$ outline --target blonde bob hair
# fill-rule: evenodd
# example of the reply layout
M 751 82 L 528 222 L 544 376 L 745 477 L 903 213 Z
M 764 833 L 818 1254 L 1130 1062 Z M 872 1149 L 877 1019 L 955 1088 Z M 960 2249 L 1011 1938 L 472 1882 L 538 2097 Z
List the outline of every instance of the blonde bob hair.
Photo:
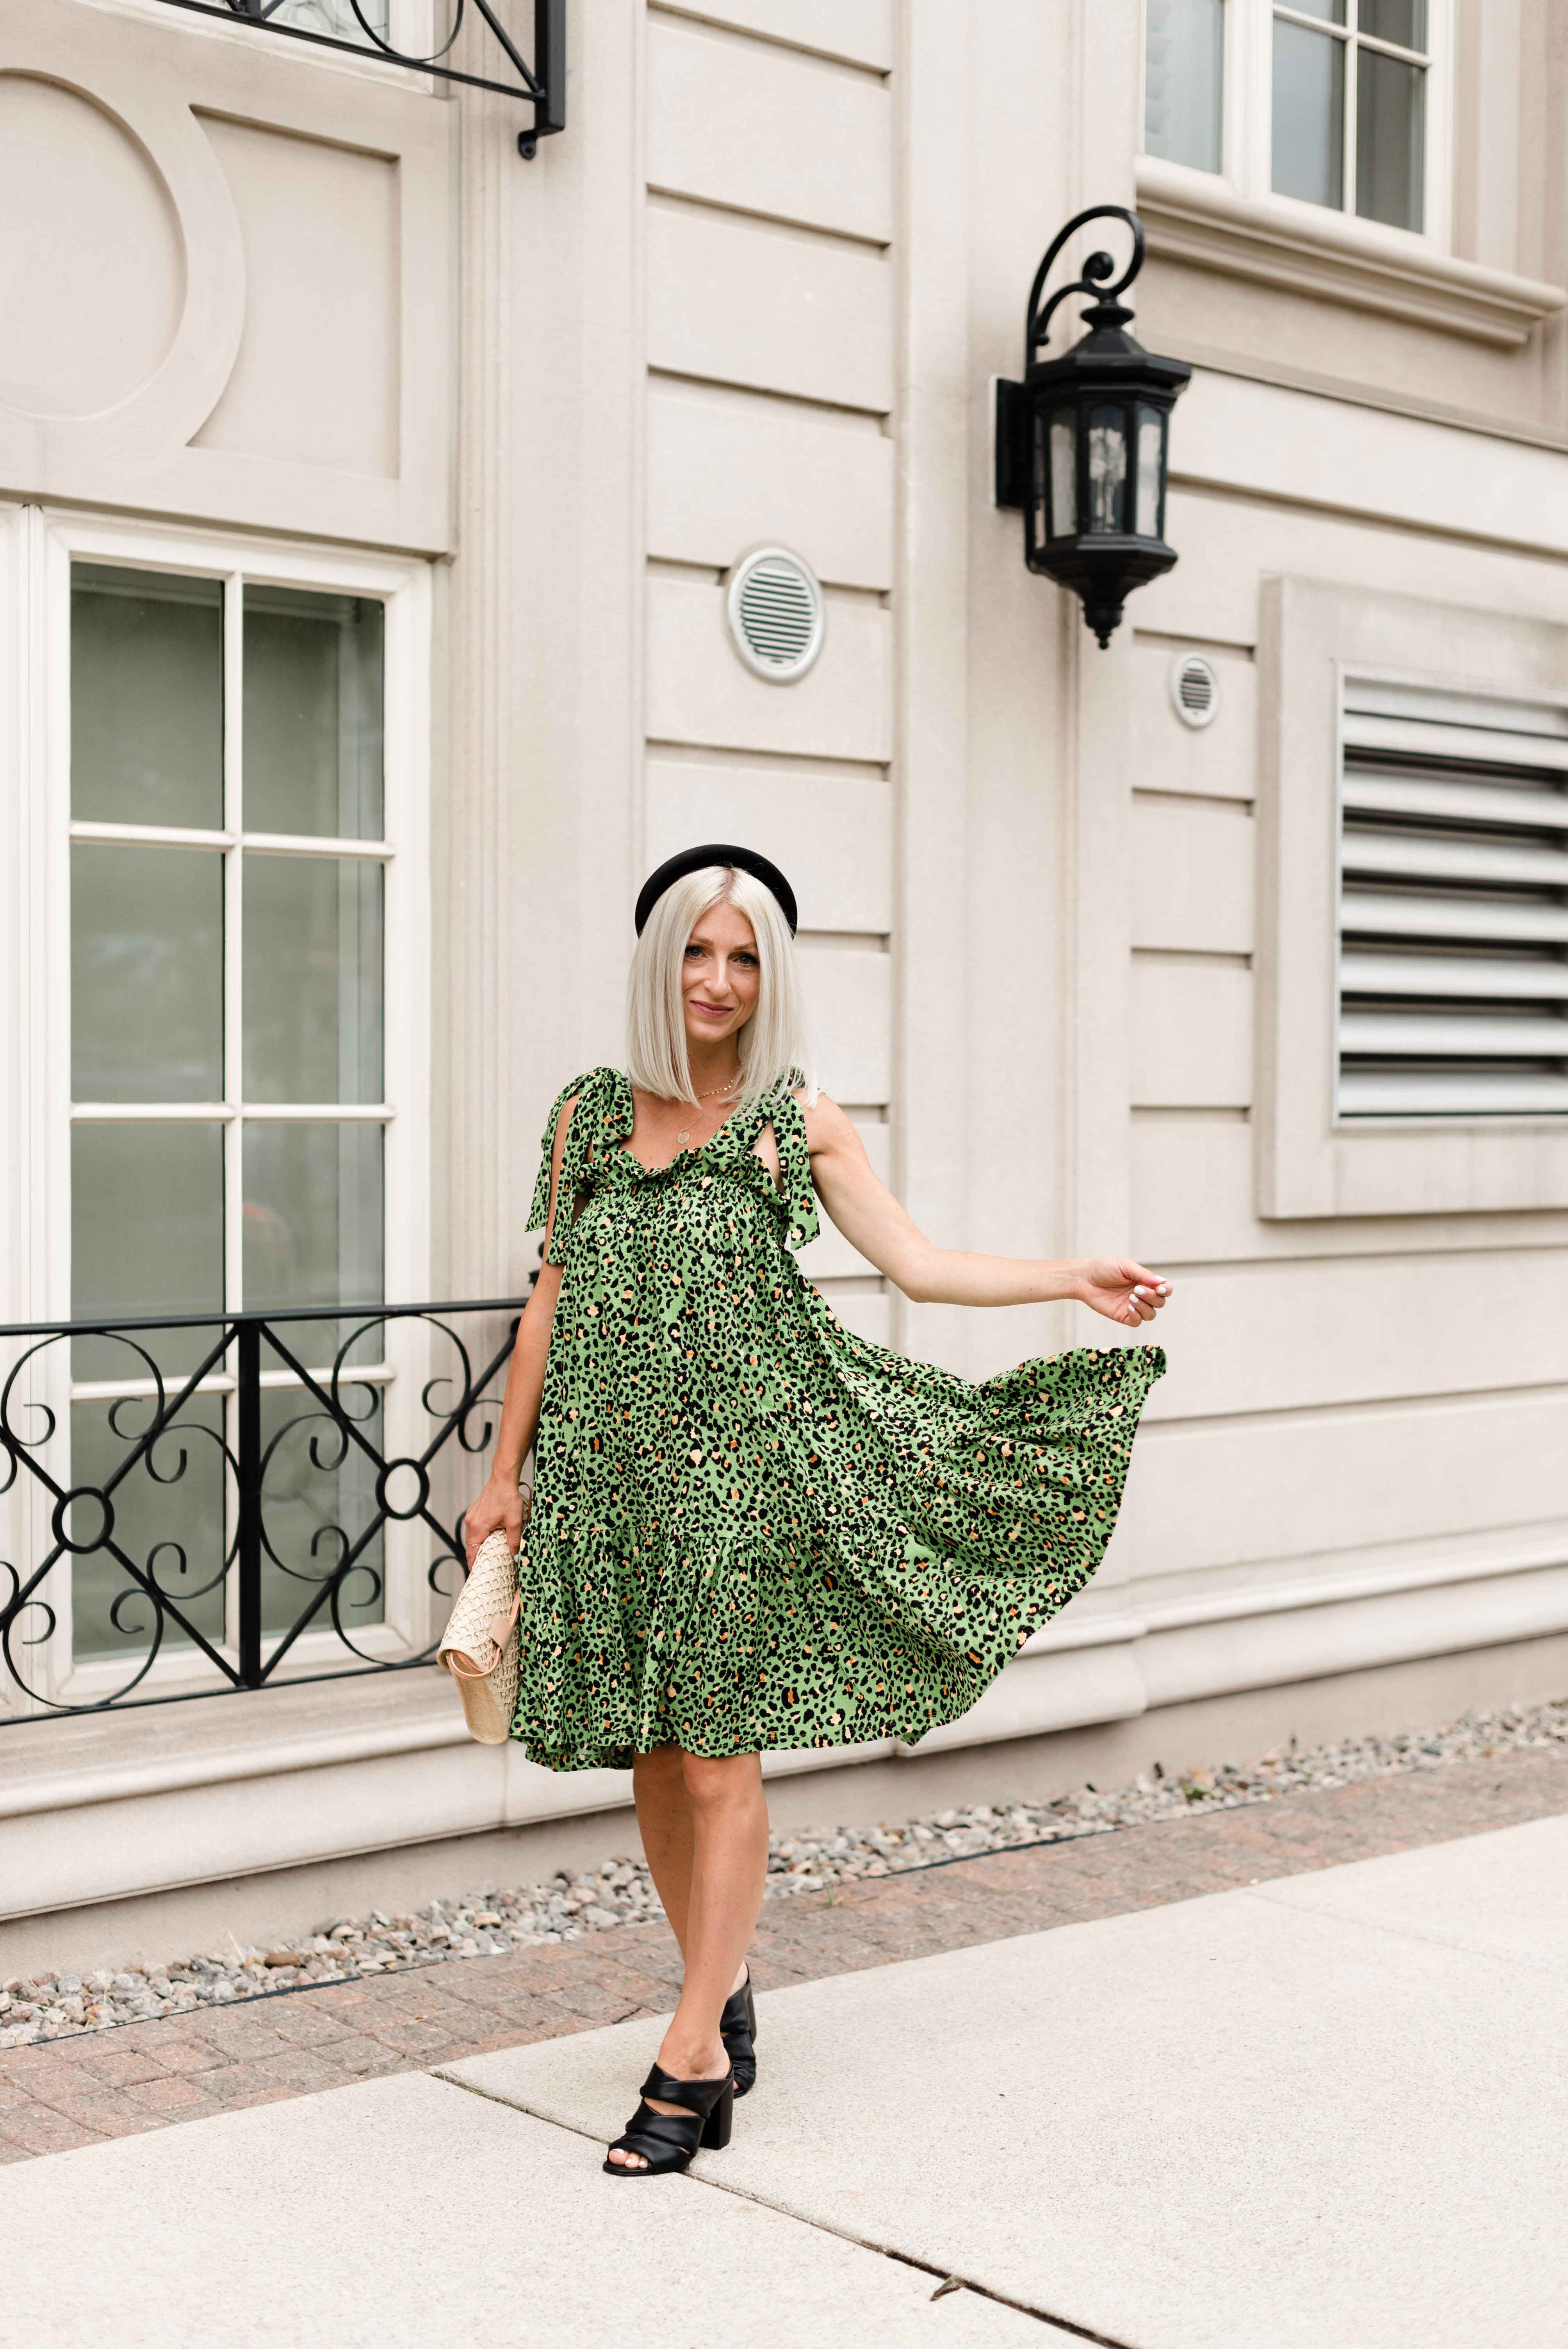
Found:
M 674 881 L 654 905 L 635 948 L 628 985 L 626 1071 L 634 1084 L 663 1099 L 698 1105 L 688 1061 L 682 986 L 685 950 L 698 922 L 716 905 L 727 901 L 750 922 L 760 964 L 758 1002 L 737 1038 L 743 1076 L 737 1104 L 750 1108 L 781 1085 L 804 1083 L 808 1105 L 817 1099 L 817 1084 L 791 933 L 779 904 L 769 888 L 742 869 L 718 864 L 698 869 Z

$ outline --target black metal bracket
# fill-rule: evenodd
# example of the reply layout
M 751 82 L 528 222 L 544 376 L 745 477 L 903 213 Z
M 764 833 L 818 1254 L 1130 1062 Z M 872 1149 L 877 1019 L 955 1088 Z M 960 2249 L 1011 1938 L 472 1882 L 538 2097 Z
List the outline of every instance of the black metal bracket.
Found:
M 564 129 L 566 67 L 565 0 L 534 0 L 533 65 L 528 66 L 490 0 L 472 0 L 473 6 L 496 40 L 516 78 L 502 79 L 445 64 L 461 31 L 470 0 L 449 0 L 452 20 L 445 39 L 428 56 L 413 56 L 397 49 L 370 25 L 359 0 L 347 0 L 365 39 L 354 41 L 274 21 L 284 0 L 164 0 L 166 4 L 363 58 L 367 53 L 408 69 L 431 74 L 444 80 L 531 103 L 535 113 L 531 128 L 519 134 L 519 152 L 528 160 L 535 155 L 539 140 Z
M 998 507 L 1021 510 L 1026 502 L 1027 463 L 1025 435 L 1024 385 L 1019 381 L 999 378 L 995 379 L 994 426 L 994 502 Z
M 1122 205 L 1099 205 L 1081 212 L 1062 227 L 1043 257 L 1031 285 L 1026 314 L 1025 364 L 1031 366 L 1038 347 L 1047 340 L 1052 318 L 1059 304 L 1076 293 L 1093 296 L 1094 307 L 1084 318 L 1093 326 L 1124 323 L 1132 314 L 1121 307 L 1119 298 L 1140 271 L 1146 254 L 1146 233 L 1139 215 Z M 995 383 L 994 420 L 994 502 L 999 507 L 1021 511 L 1026 501 L 1028 457 L 1023 382 L 997 378 Z M 1103 218 L 1119 219 L 1132 230 L 1133 248 L 1128 267 L 1113 286 L 1105 285 L 1116 273 L 1113 256 L 1100 250 L 1088 256 L 1080 278 L 1057 289 L 1041 308 L 1040 298 L 1056 261 L 1070 238 L 1091 221 Z

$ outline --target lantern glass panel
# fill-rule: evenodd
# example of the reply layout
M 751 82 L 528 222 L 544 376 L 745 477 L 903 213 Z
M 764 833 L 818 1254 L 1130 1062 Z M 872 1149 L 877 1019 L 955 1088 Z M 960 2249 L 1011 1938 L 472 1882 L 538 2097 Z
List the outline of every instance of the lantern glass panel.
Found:
M 1148 406 L 1140 406 L 1137 444 L 1137 471 L 1134 530 L 1137 536 L 1151 540 L 1162 540 L 1165 467 L 1165 417 L 1161 411 Z
M 1127 476 L 1129 469 L 1129 417 L 1120 406 L 1099 406 L 1089 412 L 1088 459 L 1089 512 L 1088 523 L 1090 533 L 1115 534 L 1124 532 Z
M 1056 410 L 1050 418 L 1050 496 L 1048 534 L 1052 539 L 1075 535 L 1078 527 L 1077 485 L 1077 420 L 1075 409 L 1068 408 Z
M 1025 502 L 1026 552 L 1031 554 L 1041 546 L 1047 533 L 1047 427 L 1046 418 L 1037 406 L 1031 406 L 1028 414 L 1028 481 Z

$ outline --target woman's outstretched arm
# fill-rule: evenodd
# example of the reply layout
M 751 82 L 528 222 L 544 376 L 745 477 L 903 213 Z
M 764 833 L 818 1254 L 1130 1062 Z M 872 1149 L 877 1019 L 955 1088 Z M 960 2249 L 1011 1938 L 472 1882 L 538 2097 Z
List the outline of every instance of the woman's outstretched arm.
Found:
M 1006 1257 L 935 1247 L 874 1174 L 854 1124 L 836 1103 L 820 1095 L 805 1115 L 814 1186 L 836 1226 L 852 1246 L 913 1300 L 989 1307 L 1073 1299 L 1127 1327 L 1151 1321 L 1171 1293 L 1171 1284 L 1146 1267 L 1128 1259 L 1102 1257 L 1053 1261 Z
M 549 1346 L 562 1280 L 562 1267 L 542 1263 L 532 1292 L 522 1312 L 509 1369 L 495 1451 L 488 1484 L 464 1515 L 464 1542 L 469 1565 L 488 1534 L 501 1528 L 514 1551 L 520 1545 L 523 1513 L 519 1487 L 522 1464 L 531 1447 L 537 1428 Z M 552 1194 L 544 1251 L 547 1257 L 558 1204 L 559 1181 L 566 1138 L 576 1098 L 562 1106 L 552 1146 Z

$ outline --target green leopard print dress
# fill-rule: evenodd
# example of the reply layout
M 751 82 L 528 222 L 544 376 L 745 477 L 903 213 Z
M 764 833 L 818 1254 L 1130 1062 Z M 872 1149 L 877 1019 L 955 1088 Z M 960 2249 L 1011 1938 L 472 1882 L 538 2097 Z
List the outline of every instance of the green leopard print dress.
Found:
M 545 1224 L 556 1117 L 575 1093 L 548 1261 L 564 1268 L 540 1408 L 533 1506 L 521 1561 L 521 1684 L 512 1732 L 533 1760 L 558 1770 L 630 1766 L 635 1754 L 671 1743 L 702 1756 L 895 1738 L 910 1744 L 965 1713 L 1028 1636 L 1088 1582 L 1112 1534 L 1140 1411 L 1165 1361 L 1157 1347 L 1076 1350 L 976 1384 L 851 1334 L 798 1268 L 793 1256 L 819 1229 L 801 1109 L 789 1091 L 735 1116 L 707 1143 L 652 1172 L 631 1154 L 633 1091 L 620 1071 L 600 1068 L 564 1089 L 547 1124 L 532 1222 Z M 753 1146 L 770 1122 L 779 1148 L 781 1188 Z

